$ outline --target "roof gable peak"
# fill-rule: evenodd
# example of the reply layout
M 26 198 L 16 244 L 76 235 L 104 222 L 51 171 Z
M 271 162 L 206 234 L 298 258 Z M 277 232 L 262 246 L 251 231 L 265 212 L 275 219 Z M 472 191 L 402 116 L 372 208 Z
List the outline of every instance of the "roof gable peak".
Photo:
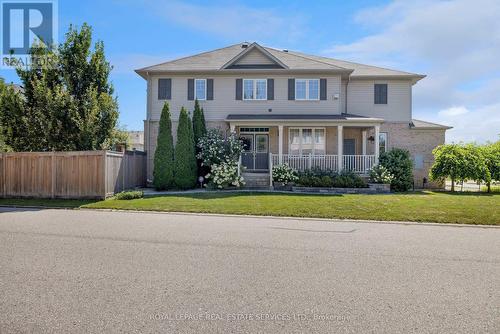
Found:
M 249 44 L 245 42 L 241 44 L 243 50 L 238 54 L 222 66 L 221 69 L 236 69 L 247 68 L 245 69 L 269 68 L 288 69 L 288 66 L 279 59 L 257 43 L 255 42 Z M 254 64 L 250 61 L 242 61 L 252 53 L 260 53 L 266 59 L 260 63 Z

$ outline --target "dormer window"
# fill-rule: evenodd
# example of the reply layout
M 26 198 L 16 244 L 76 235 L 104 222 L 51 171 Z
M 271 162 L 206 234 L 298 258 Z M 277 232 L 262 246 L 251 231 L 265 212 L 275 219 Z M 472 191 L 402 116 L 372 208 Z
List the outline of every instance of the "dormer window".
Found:
M 267 79 L 243 79 L 243 100 L 267 100 Z
M 319 100 L 319 79 L 295 79 L 295 100 Z

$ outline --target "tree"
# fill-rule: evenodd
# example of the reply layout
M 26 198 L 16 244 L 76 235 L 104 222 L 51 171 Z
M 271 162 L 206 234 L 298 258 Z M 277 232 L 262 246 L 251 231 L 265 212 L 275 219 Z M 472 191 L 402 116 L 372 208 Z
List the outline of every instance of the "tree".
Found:
M 21 99 L 9 90 L 1 103 L 7 105 L 7 109 L 2 116 L 3 132 L 7 134 L 5 140 L 15 151 L 80 150 L 91 150 L 109 148 L 117 131 L 118 108 L 116 99 L 113 95 L 113 88 L 109 81 L 109 76 L 112 66 L 105 60 L 103 42 L 97 41 L 92 52 L 92 28 L 85 23 L 79 31 L 71 26 L 66 36 L 66 40 L 55 50 L 46 48 L 40 43 L 35 43 L 30 50 L 31 64 L 40 64 L 39 59 L 44 59 L 48 66 L 17 67 L 17 72 L 25 89 Z
M 490 174 L 490 180 L 486 182 L 487 186 L 487 192 L 491 192 L 491 180 L 500 181 L 500 140 L 494 143 L 490 143 L 482 147 L 483 153 L 485 159 L 485 163 L 487 167 Z
M 464 165 L 460 168 L 459 179 L 460 181 L 473 180 L 479 183 L 482 182 L 488 183 L 491 182 L 491 176 L 487 166 L 483 148 L 473 143 L 463 145 L 464 155 Z
M 408 151 L 399 148 L 395 148 L 381 154 L 379 160 L 379 164 L 387 169 L 389 173 L 393 175 L 393 178 L 391 182 L 391 189 L 395 191 L 406 191 L 410 190 L 413 184 L 413 164 Z
M 204 136 L 207 132 L 203 108 L 200 108 L 198 100 L 196 99 L 195 101 L 195 105 L 193 113 L 193 128 L 195 145 L 197 145 L 200 138 Z
M 444 179 L 449 177 L 451 180 L 451 191 L 455 191 L 455 182 L 461 179 L 463 174 L 461 169 L 466 164 L 465 151 L 462 145 L 456 144 L 449 144 L 445 145 L 440 145 L 433 150 L 434 162 L 430 170 L 430 176 L 432 180 L 440 181 L 444 181 Z
M 157 145 L 154 157 L 153 184 L 157 190 L 162 190 L 174 187 L 174 150 L 172 134 L 172 127 L 168 102 L 165 103 L 162 110 L 159 125 L 159 130 L 157 140 Z
M 206 126 L 204 115 L 203 108 L 200 108 L 197 98 L 195 101 L 195 105 L 193 113 L 193 132 L 195 147 L 195 151 L 197 155 L 199 152 L 198 143 L 200 139 L 205 135 L 207 131 Z M 203 166 L 201 160 L 197 158 L 197 176 L 204 176 L 208 173 L 209 169 L 205 166 Z
M 180 111 L 179 122 L 177 132 L 177 142 L 175 147 L 174 164 L 174 169 L 175 185 L 181 189 L 188 189 L 192 188 L 196 185 L 197 169 L 195 151 L 193 130 L 191 120 L 186 110 L 183 106 Z

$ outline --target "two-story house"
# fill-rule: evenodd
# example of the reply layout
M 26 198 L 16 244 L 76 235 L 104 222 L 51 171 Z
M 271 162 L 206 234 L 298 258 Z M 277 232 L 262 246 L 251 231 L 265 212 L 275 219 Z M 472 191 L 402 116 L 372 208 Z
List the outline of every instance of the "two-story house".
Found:
M 365 174 L 376 163 L 381 152 L 397 147 L 409 150 L 414 161 L 415 185 L 421 186 L 433 161 L 432 150 L 438 145 L 444 143 L 446 130 L 450 127 L 412 119 L 412 86 L 426 76 L 285 50 L 278 50 L 253 43 L 241 43 L 223 48 L 143 68 L 135 71 L 147 81 L 147 116 L 144 122 L 145 136 L 145 149 L 148 155 L 148 178 L 152 179 L 153 161 L 160 115 L 164 103 L 169 102 L 173 122 L 174 138 L 180 109 L 183 106 L 192 111 L 196 98 L 203 108 L 208 126 L 237 132 L 245 142 L 245 152 L 242 156 L 242 163 L 248 171 L 268 173 L 271 164 L 287 163 L 297 169 L 316 167 L 340 171 L 346 169 Z

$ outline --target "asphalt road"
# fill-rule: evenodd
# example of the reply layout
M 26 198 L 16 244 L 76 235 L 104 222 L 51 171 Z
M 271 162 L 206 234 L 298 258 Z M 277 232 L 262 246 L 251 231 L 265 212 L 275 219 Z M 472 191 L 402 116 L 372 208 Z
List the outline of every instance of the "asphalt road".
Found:
M 0 209 L 0 277 L 0 333 L 245 333 L 249 332 L 274 333 L 500 333 L 500 228 L 491 228 L 317 221 L 307 220 L 142 213 L 53 210 L 25 210 L 15 211 Z

